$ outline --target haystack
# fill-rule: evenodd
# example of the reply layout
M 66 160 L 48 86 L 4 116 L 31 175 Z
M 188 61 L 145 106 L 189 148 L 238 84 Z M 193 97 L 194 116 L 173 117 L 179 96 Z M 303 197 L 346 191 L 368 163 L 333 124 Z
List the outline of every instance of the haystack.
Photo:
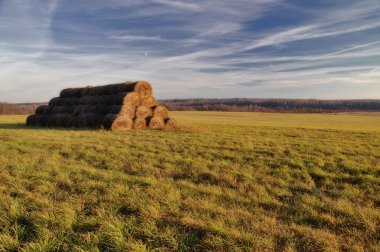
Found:
M 151 108 L 150 108 L 146 106 L 138 106 L 136 109 L 136 117 L 146 119 L 144 118 L 150 117 L 152 116 L 152 112 Z
M 163 129 L 165 128 L 165 124 L 164 119 L 158 116 L 155 116 L 149 119 L 149 129 Z
M 25 123 L 29 126 L 52 127 L 102 128 L 112 130 L 147 129 L 174 129 L 177 122 L 169 117 L 167 108 L 158 104 L 157 100 L 152 95 L 152 87 L 148 82 L 144 81 L 131 82 L 127 82 L 102 86 L 89 86 L 81 88 L 70 88 L 62 90 L 59 97 L 55 97 L 49 101 L 48 105 L 44 105 L 37 108 L 34 115 L 30 115 Z
M 147 118 L 140 118 L 138 117 L 134 119 L 133 126 L 134 129 L 146 129 L 147 127 Z
M 109 114 L 104 118 L 103 123 L 103 127 L 108 130 L 127 130 L 132 129 L 133 125 L 133 120 L 130 118 L 123 115 Z

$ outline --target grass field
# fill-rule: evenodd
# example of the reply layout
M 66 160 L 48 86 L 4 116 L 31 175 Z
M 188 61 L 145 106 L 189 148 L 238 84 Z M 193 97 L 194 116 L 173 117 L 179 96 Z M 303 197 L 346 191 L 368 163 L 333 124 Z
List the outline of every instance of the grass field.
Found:
M 0 116 L 0 251 L 166 251 L 170 250 L 191 251 L 380 251 L 380 118 L 379 114 L 355 115 L 320 115 L 208 112 L 171 112 L 180 124 L 189 125 L 181 131 L 136 131 L 118 132 L 32 128 L 23 127 L 25 116 Z

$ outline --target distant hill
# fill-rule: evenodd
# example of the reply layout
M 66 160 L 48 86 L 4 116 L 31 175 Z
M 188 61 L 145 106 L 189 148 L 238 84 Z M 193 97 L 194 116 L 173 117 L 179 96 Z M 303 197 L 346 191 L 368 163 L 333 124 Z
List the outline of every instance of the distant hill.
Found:
M 180 99 L 160 100 L 161 103 L 169 108 L 169 110 L 182 110 L 205 111 L 230 111 L 253 112 L 281 112 L 304 113 L 323 113 L 346 112 L 380 112 L 380 100 L 326 100 L 304 99 L 262 99 L 240 98 L 234 98 L 230 99 Z M 0 103 L 0 114 L 32 114 L 38 106 L 47 103 L 28 103 L 18 104 Z

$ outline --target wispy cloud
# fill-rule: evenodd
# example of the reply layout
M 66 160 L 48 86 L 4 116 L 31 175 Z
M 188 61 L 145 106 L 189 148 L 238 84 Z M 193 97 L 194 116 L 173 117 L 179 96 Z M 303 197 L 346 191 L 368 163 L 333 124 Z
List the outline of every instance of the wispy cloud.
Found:
M 150 0 L 154 3 L 156 3 L 164 5 L 171 7 L 194 11 L 199 11 L 201 10 L 201 6 L 198 5 L 193 3 L 184 2 L 176 0 Z
M 0 100 L 11 101 L 44 101 L 57 94 L 61 88 L 89 83 L 99 84 L 122 81 L 126 79 L 147 79 L 153 83 L 158 98 L 205 97 L 263 97 L 374 98 L 380 91 L 379 79 L 380 51 L 380 7 L 375 0 L 364 0 L 359 2 L 352 0 L 326 5 L 306 1 L 301 5 L 289 0 L 203 0 L 185 1 L 149 0 L 145 1 L 133 0 L 128 1 L 118 0 L 88 0 L 76 1 L 36 0 L 33 4 L 18 0 L 3 2 L 0 11 L 0 87 L 1 93 Z
M 118 36 L 111 36 L 110 38 L 122 40 L 127 41 L 168 41 L 158 36 L 149 36 L 131 35 L 120 35 Z
M 331 53 L 324 55 L 324 57 L 332 56 L 337 54 L 341 54 L 341 53 L 350 51 L 365 47 L 371 46 L 373 45 L 380 44 L 380 41 L 376 41 L 374 42 L 369 43 L 361 45 L 360 45 L 345 49 L 341 50 Z

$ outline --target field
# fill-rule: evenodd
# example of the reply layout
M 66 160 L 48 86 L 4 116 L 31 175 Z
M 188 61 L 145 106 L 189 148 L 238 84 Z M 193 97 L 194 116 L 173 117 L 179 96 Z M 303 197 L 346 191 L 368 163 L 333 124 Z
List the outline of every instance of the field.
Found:
M 380 114 L 349 115 L 237 113 L 231 112 L 170 112 L 184 127 L 179 131 L 130 131 L 124 132 L 31 128 L 24 127 L 25 116 L 0 116 L 0 251 L 166 251 L 170 250 L 191 251 L 380 251 Z

